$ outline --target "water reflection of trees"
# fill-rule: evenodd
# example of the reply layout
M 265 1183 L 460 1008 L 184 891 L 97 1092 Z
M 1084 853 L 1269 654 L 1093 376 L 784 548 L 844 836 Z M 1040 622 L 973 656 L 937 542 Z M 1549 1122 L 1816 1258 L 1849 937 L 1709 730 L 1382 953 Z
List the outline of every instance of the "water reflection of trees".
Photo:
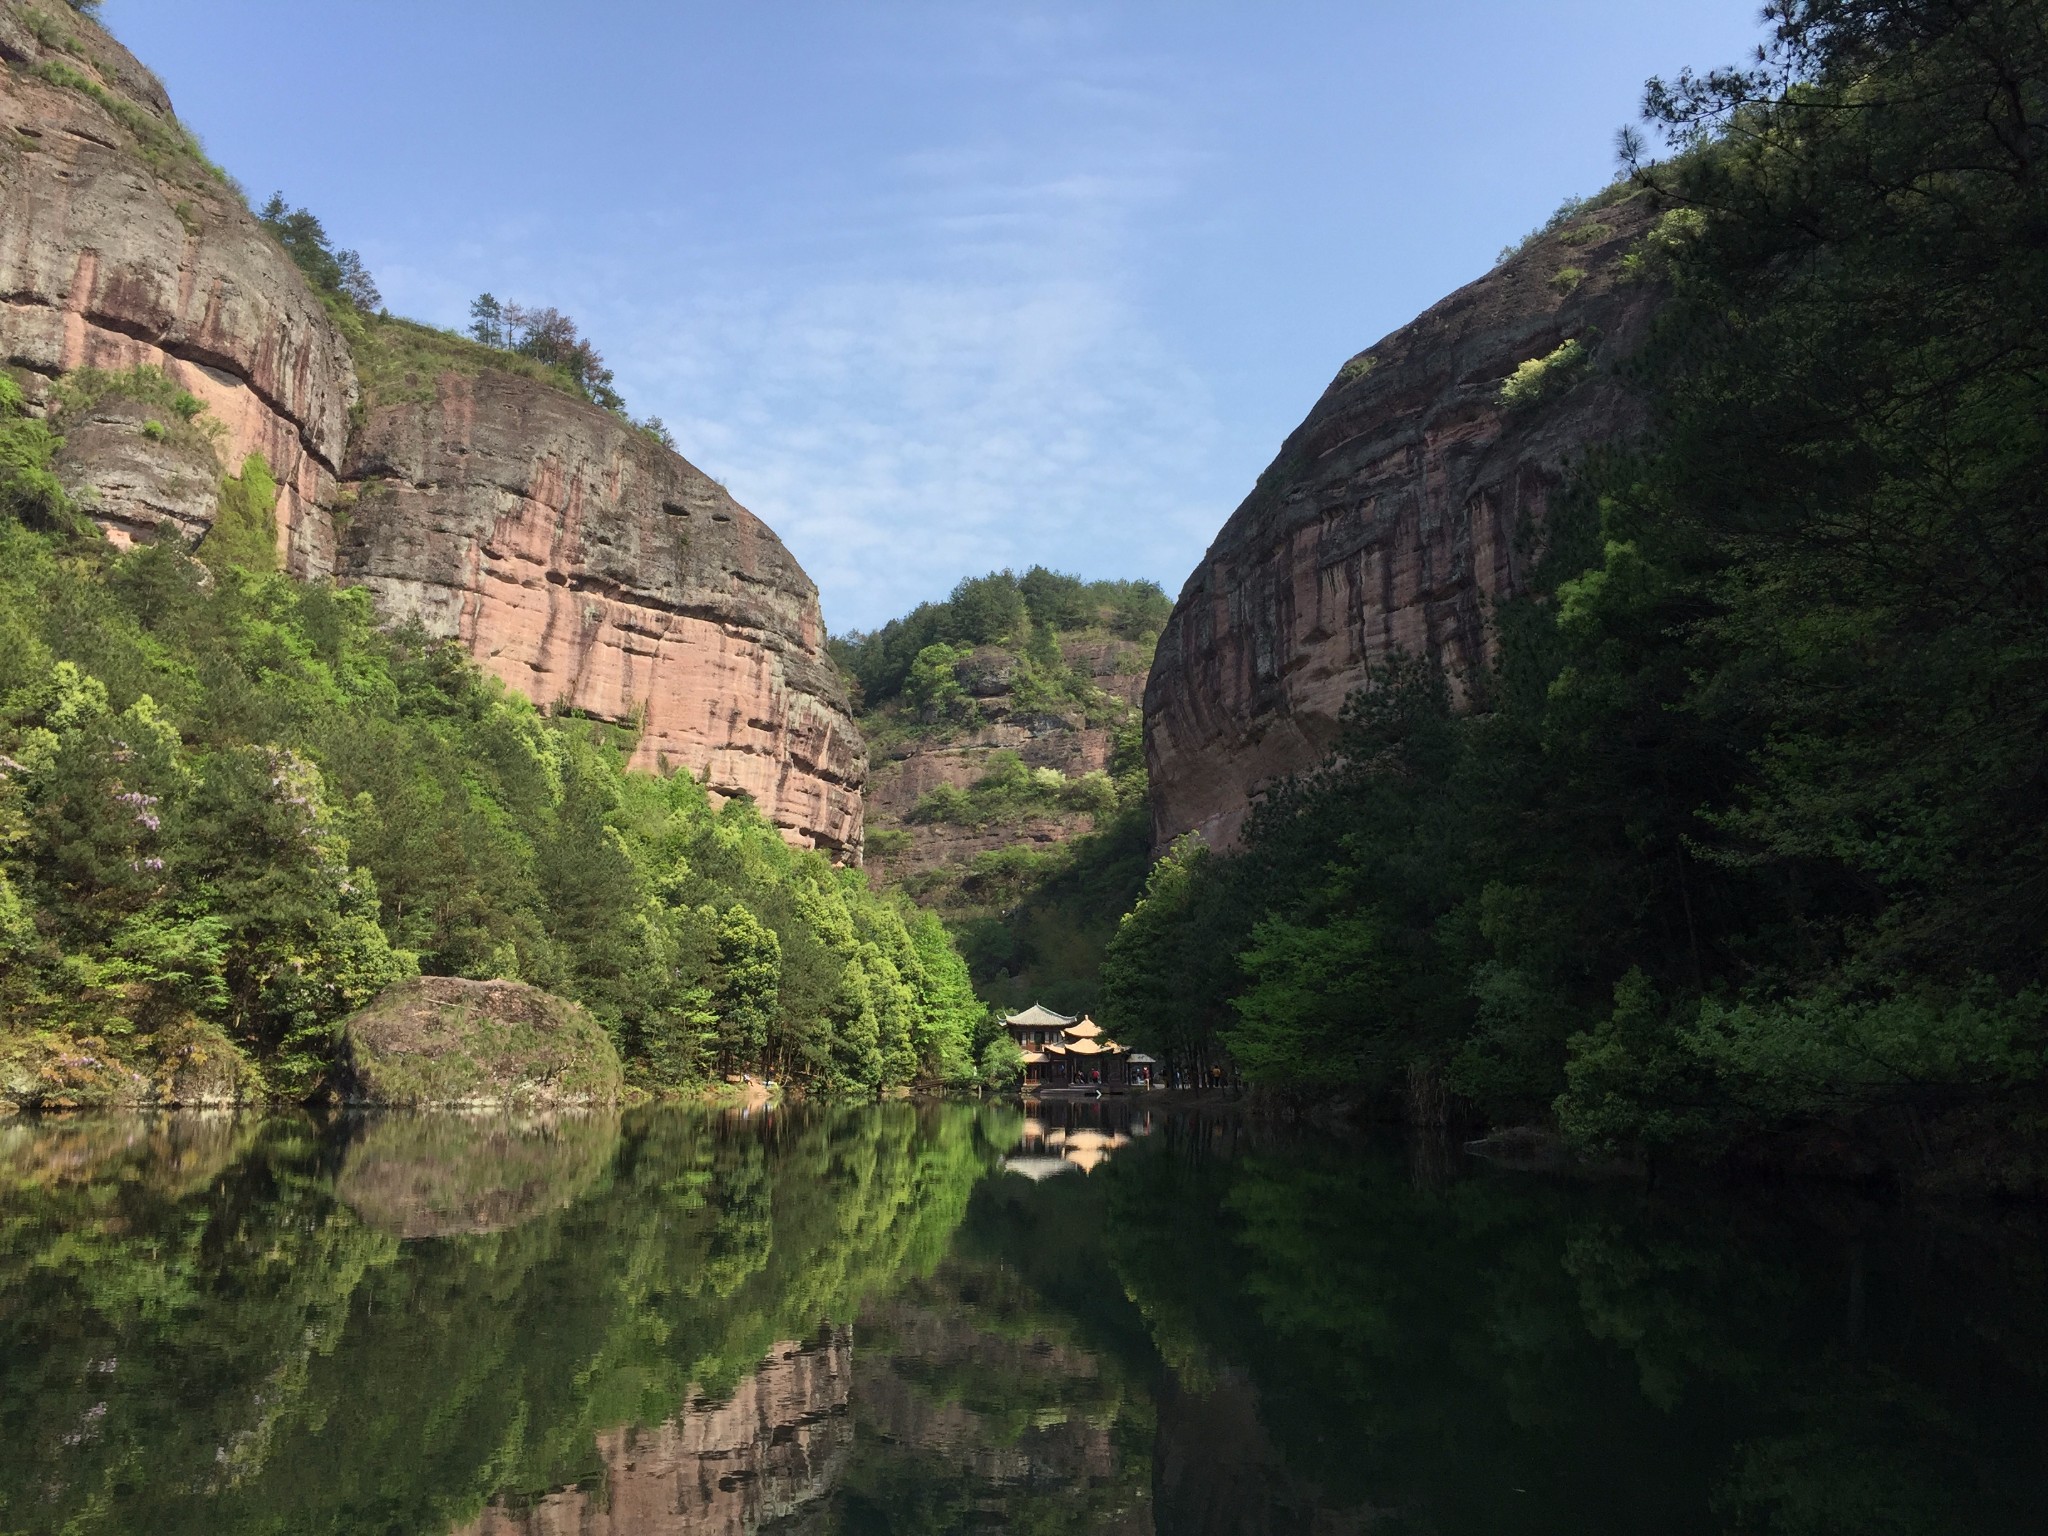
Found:
M 1688 1196 L 1464 1172 L 1462 1163 L 1164 1118 L 1082 1179 L 987 1177 L 1023 1132 L 1009 1112 L 892 1103 L 739 1122 L 672 1114 L 529 1122 L 143 1119 L 0 1127 L 0 1531 L 601 1531 L 748 1529 L 800 1514 L 802 1530 L 936 1534 L 1003 1519 L 1014 1529 L 1182 1533 L 1599 1531 L 1970 1532 L 2034 1529 L 2048 1433 L 2048 1267 L 2036 1217 L 2010 1211 L 1920 1218 L 1832 1198 Z M 1093 1120 L 1067 1127 L 1109 1137 L 1137 1129 Z
M 1124 1161 L 1110 1184 L 1112 1258 L 1169 1370 L 1159 1395 L 1158 1510 L 1161 1531 L 1307 1530 L 1318 1517 L 1395 1530 L 1988 1532 L 2037 1528 L 2048 1417 L 2048 1278 L 2034 1218 L 1916 1220 L 1838 1199 L 1644 1197 L 1636 1190 L 1575 1188 L 1506 1176 L 1418 1181 L 1398 1156 L 1361 1158 L 1353 1149 L 1211 1145 L 1240 1134 L 1224 1130 L 1186 1141 L 1176 1155 Z
M 447 1129 L 321 1131 L 306 1121 L 92 1124 L 73 1134 L 9 1133 L 0 1194 L 0 1529 L 28 1531 L 439 1530 L 606 1479 L 606 1436 L 627 1425 L 659 1426 L 689 1405 L 728 1402 L 777 1345 L 813 1337 L 821 1319 L 850 1320 L 863 1298 L 935 1266 L 993 1149 L 973 1114 L 894 1106 L 781 1117 L 767 1128 L 671 1114 L 527 1129 L 481 1128 L 483 1161 L 469 1169 Z M 466 1222 L 465 1234 L 401 1243 L 396 1231 Z M 369 1221 L 337 1196 L 356 1157 L 353 1190 Z

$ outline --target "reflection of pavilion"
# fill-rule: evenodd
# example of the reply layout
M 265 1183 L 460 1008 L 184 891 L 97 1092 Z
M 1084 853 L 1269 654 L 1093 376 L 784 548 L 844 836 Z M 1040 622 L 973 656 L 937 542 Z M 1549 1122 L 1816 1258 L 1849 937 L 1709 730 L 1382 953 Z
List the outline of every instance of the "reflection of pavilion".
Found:
M 1143 1112 L 1134 1117 L 1126 1116 L 1128 1131 L 1085 1125 L 1054 1125 L 1029 1115 L 1023 1121 L 1018 1146 L 1004 1161 L 1004 1170 L 1038 1181 L 1072 1171 L 1087 1173 L 1109 1160 L 1114 1152 L 1131 1144 L 1134 1137 L 1150 1134 L 1151 1113 Z M 1093 1106 L 1071 1106 L 1078 1114 Z
M 1023 1053 L 1026 1096 L 1043 1091 L 1094 1091 L 1121 1092 L 1150 1086 L 1154 1060 L 1147 1055 L 1133 1053 L 1106 1036 L 1100 1026 L 1087 1017 L 1064 1016 L 1035 1003 L 1030 1008 L 1004 1019 L 1005 1025 Z

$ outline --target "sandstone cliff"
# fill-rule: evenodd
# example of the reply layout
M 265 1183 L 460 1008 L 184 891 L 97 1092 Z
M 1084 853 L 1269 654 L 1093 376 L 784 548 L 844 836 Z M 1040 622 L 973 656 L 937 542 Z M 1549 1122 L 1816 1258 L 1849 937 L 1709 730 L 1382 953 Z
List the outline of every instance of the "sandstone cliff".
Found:
M 968 866 L 978 853 L 1023 844 L 1050 848 L 1094 827 L 1100 813 L 1050 807 L 1018 819 L 975 825 L 930 821 L 910 825 L 911 814 L 935 788 L 969 789 L 988 772 L 995 753 L 1014 750 L 1029 769 L 1052 769 L 1068 780 L 1111 770 L 1115 747 L 1115 721 L 1136 710 L 1144 685 L 1148 645 L 1093 632 L 1061 639 L 1061 656 L 1073 677 L 1100 695 L 1094 715 L 1076 706 L 1044 711 L 1024 708 L 1013 691 L 1016 657 L 1001 647 L 981 647 L 957 669 L 977 715 L 973 724 L 947 729 L 904 732 L 899 717 L 877 717 L 879 729 L 865 802 L 868 824 L 882 834 L 870 851 L 872 869 L 882 880 L 899 881 Z
M 1156 847 L 1192 830 L 1219 846 L 1232 845 L 1261 789 L 1314 764 L 1331 746 L 1341 705 L 1371 662 L 1396 649 L 1434 657 L 1458 680 L 1488 661 L 1488 605 L 1524 582 L 1548 506 L 1574 456 L 1627 430 L 1635 418 L 1628 398 L 1607 367 L 1640 338 L 1655 301 L 1651 289 L 1620 280 L 1619 263 L 1649 220 L 1639 198 L 1587 209 L 1346 364 L 1224 527 L 1184 587 L 1160 643 L 1145 695 L 1145 734 Z M 1535 405 L 1506 407 L 1501 385 L 1523 363 L 1546 356 L 1570 338 L 1581 341 L 1594 365 L 1575 386 Z
M 321 302 L 174 118 L 160 83 L 95 24 L 63 6 L 0 0 L 0 60 L 6 64 L 0 121 L 0 362 L 45 380 L 75 368 L 157 367 L 201 400 L 228 431 L 224 448 L 234 464 L 251 451 L 265 454 L 281 487 L 278 513 L 285 568 L 304 576 L 326 576 L 332 567 L 331 527 L 324 513 L 343 454 L 355 384 L 350 354 Z M 134 450 L 113 467 L 116 485 L 128 483 Z
M 340 543 L 341 578 L 369 587 L 384 614 L 463 641 L 486 669 L 537 702 L 642 724 L 636 767 L 686 767 L 720 793 L 747 792 L 794 841 L 858 857 L 867 753 L 830 660 L 815 586 L 770 530 L 706 476 L 621 418 L 536 381 L 487 369 L 471 375 L 446 370 L 416 397 L 373 406 L 351 442 L 344 473 L 357 496 Z
M 174 117 L 162 86 L 95 23 L 62 5 L 0 0 L 0 362 L 41 386 L 74 369 L 159 368 L 226 429 L 216 449 L 164 436 L 148 410 L 115 394 L 72 422 L 58 470 L 116 542 L 167 536 L 195 539 L 210 526 L 219 472 L 260 451 L 279 480 L 280 563 L 293 575 L 367 584 L 386 616 L 462 640 L 487 669 L 538 703 L 643 724 L 637 766 L 688 768 L 719 794 L 748 793 L 791 841 L 859 860 L 866 753 L 829 660 L 815 587 L 773 533 L 694 468 L 620 418 L 506 367 L 482 366 L 459 339 L 392 321 L 371 321 L 357 357 L 332 314 Z M 359 401 L 361 379 L 396 384 Z

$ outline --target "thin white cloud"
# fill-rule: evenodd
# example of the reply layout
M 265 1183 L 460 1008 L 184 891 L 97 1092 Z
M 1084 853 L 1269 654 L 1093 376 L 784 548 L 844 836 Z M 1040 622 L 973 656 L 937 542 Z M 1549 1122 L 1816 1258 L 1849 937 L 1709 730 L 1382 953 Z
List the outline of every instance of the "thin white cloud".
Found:
M 949 588 L 961 575 L 1042 561 L 1101 574 L 1153 574 L 1171 583 L 1218 521 L 1215 507 L 1184 505 L 1190 465 L 1212 436 L 1208 393 L 1144 322 L 1127 274 L 1143 268 L 1133 249 L 1173 221 L 1189 160 L 1129 92 L 1105 92 L 1090 102 L 1110 117 L 1085 122 L 1063 147 L 1076 163 L 1046 167 L 1043 145 L 1030 156 L 998 144 L 959 145 L 920 151 L 899 162 L 890 192 L 846 218 L 820 211 L 845 244 L 792 269 L 785 258 L 760 282 L 729 266 L 699 294 L 633 311 L 612 357 L 642 403 L 662 413 L 688 453 L 780 532 L 822 587 L 833 627 L 871 626 Z M 625 314 L 608 309 L 615 335 Z

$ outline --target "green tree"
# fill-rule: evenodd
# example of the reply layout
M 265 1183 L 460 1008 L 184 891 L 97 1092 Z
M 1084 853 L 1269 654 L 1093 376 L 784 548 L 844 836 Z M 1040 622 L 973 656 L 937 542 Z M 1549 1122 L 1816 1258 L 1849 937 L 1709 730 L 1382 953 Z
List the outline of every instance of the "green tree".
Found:
M 961 717 L 973 707 L 958 679 L 955 668 L 968 653 L 945 643 L 934 643 L 918 651 L 903 687 L 905 700 L 921 719 L 933 722 Z
M 746 905 L 735 903 L 719 919 L 710 1008 L 718 1020 L 720 1065 L 728 1071 L 759 1065 L 768 1043 L 768 1032 L 781 983 L 782 947 L 775 934 L 764 927 Z

